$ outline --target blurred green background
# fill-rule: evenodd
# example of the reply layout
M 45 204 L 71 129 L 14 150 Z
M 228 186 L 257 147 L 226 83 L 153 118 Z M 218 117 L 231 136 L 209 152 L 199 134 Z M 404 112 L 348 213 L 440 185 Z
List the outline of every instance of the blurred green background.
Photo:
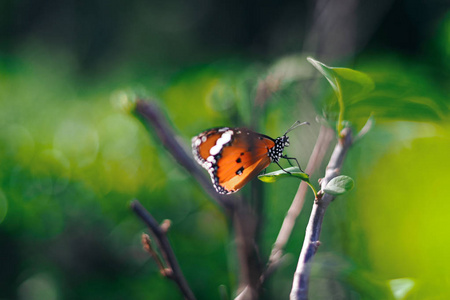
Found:
M 354 178 L 356 186 L 347 196 L 338 198 L 328 209 L 311 279 L 311 299 L 450 299 L 450 204 L 448 200 L 450 129 L 448 110 L 450 90 L 450 10 L 447 1 L 404 0 L 400 1 L 254 1 L 102 1 L 2 0 L 0 6 L 0 299 L 181 299 L 173 283 L 161 277 L 155 264 L 141 249 L 140 234 L 146 229 L 128 207 L 130 199 L 138 198 L 159 221 L 170 218 L 173 222 L 169 237 L 185 275 L 198 299 L 220 299 L 220 291 L 233 295 L 237 283 L 236 258 L 230 228 L 221 210 L 213 204 L 189 175 L 172 159 L 136 118 L 117 107 L 121 100 L 136 93 L 158 101 L 187 146 L 191 137 L 213 126 L 256 126 L 259 131 L 276 138 L 296 120 L 309 121 L 313 125 L 292 131 L 288 155 L 296 156 L 305 167 L 318 133 L 317 117 L 326 114 L 332 124 L 333 110 L 327 108 L 333 91 L 305 59 L 310 55 L 329 65 L 349 67 L 369 74 L 376 83 L 374 97 L 347 107 L 347 118 L 358 126 L 372 113 L 377 123 L 369 133 L 351 149 L 342 172 Z M 299 183 L 294 179 L 264 185 L 263 222 L 260 239 L 262 260 L 266 259 Z M 265 283 L 263 299 L 287 299 L 312 201 L 311 193 L 286 249 L 292 258 Z M 254 100 L 262 92 L 261 86 L 273 92 L 260 110 L 254 111 Z M 318 179 L 324 167 L 312 177 Z

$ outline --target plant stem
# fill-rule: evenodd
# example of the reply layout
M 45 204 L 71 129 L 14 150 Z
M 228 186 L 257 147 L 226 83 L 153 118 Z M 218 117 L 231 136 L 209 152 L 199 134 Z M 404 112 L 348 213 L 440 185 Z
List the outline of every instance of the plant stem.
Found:
M 290 237 L 298 216 L 302 209 L 304 203 L 304 199 L 308 188 L 307 183 L 302 180 L 296 194 L 284 219 L 275 242 L 274 242 L 270 256 L 265 270 L 260 279 L 261 286 L 265 281 L 282 263 L 284 259 L 283 250 Z M 318 137 L 311 155 L 308 162 L 305 172 L 309 174 L 313 174 L 317 168 L 322 162 L 331 141 L 334 137 L 334 131 L 328 127 L 324 126 L 321 126 Z M 251 290 L 247 286 L 234 300 L 239 300 L 248 299 L 247 297 Z
M 340 135 L 342 131 L 344 113 L 345 109 L 344 102 L 343 104 L 342 91 L 341 86 L 338 78 L 336 78 L 336 83 L 338 91 L 336 91 L 337 99 L 338 97 L 339 109 L 339 113 L 337 127 L 337 131 Z
M 310 182 L 309 180 L 307 181 L 305 181 L 309 186 L 312 190 L 314 194 L 316 200 L 318 197 L 317 192 L 315 188 Z
M 299 258 L 297 268 L 294 275 L 293 285 L 290 296 L 290 300 L 304 300 L 308 299 L 309 280 L 312 263 L 312 261 L 317 250 L 320 245 L 319 237 L 321 232 L 324 215 L 328 206 L 335 197 L 329 194 L 323 193 L 323 188 L 327 185 L 330 180 L 339 175 L 347 152 L 352 144 L 352 134 L 350 128 L 344 128 L 340 136 L 341 136 L 331 156 L 329 163 L 327 167 L 325 176 L 321 182 L 321 192 L 318 192 L 323 196 L 314 201 L 304 240 L 303 246 Z

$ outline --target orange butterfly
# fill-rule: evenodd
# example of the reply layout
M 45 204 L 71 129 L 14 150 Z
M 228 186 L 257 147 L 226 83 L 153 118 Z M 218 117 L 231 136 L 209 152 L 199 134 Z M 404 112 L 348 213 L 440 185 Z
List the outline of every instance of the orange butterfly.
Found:
M 285 147 L 289 146 L 289 138 L 285 135 L 298 126 L 310 123 L 306 122 L 301 123 L 297 121 L 288 129 L 284 135 L 275 139 L 265 135 L 243 128 L 229 128 L 227 127 L 215 128 L 205 131 L 192 139 L 193 154 L 198 163 L 209 172 L 214 186 L 217 192 L 221 194 L 227 194 L 236 192 L 240 189 L 260 172 L 274 162 L 282 168 L 278 163 L 280 158 L 291 159 L 297 160 L 282 154 Z

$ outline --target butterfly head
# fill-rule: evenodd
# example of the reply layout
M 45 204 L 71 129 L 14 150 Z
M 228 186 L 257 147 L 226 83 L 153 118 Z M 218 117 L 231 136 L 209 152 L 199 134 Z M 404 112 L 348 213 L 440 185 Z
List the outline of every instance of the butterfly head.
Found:
M 277 163 L 282 156 L 283 156 L 283 152 L 284 148 L 289 146 L 290 145 L 289 141 L 289 137 L 287 135 L 289 132 L 298 127 L 305 124 L 309 125 L 309 123 L 308 122 L 304 122 L 296 121 L 285 133 L 284 135 L 275 139 L 275 145 L 271 148 L 268 151 L 268 155 L 271 161 Z
M 279 142 L 285 146 L 283 147 L 288 147 L 290 145 L 289 141 L 289 137 L 285 135 L 282 136 L 276 139 L 281 141 Z
M 281 158 L 283 154 L 284 148 L 289 146 L 289 138 L 286 134 L 282 136 L 275 139 L 275 145 L 271 148 L 268 151 L 268 155 L 272 162 L 278 162 L 280 158 Z

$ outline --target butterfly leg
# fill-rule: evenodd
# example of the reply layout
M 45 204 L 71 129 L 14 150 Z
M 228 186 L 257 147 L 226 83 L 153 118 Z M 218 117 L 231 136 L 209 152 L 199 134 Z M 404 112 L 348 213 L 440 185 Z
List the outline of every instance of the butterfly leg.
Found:
M 298 167 L 299 167 L 300 171 L 304 173 L 304 172 L 300 166 L 298 160 L 296 158 L 292 157 L 288 157 L 285 155 L 281 156 L 282 158 L 287 159 L 291 166 L 293 165 L 291 164 L 290 160 L 295 160 Z
M 288 162 L 291 167 L 293 167 L 293 165 L 289 159 L 287 159 Z M 283 156 L 282 158 L 284 158 Z
M 277 162 L 276 163 L 280 168 L 282 170 L 288 174 L 292 175 L 290 174 L 292 173 L 286 170 Z

